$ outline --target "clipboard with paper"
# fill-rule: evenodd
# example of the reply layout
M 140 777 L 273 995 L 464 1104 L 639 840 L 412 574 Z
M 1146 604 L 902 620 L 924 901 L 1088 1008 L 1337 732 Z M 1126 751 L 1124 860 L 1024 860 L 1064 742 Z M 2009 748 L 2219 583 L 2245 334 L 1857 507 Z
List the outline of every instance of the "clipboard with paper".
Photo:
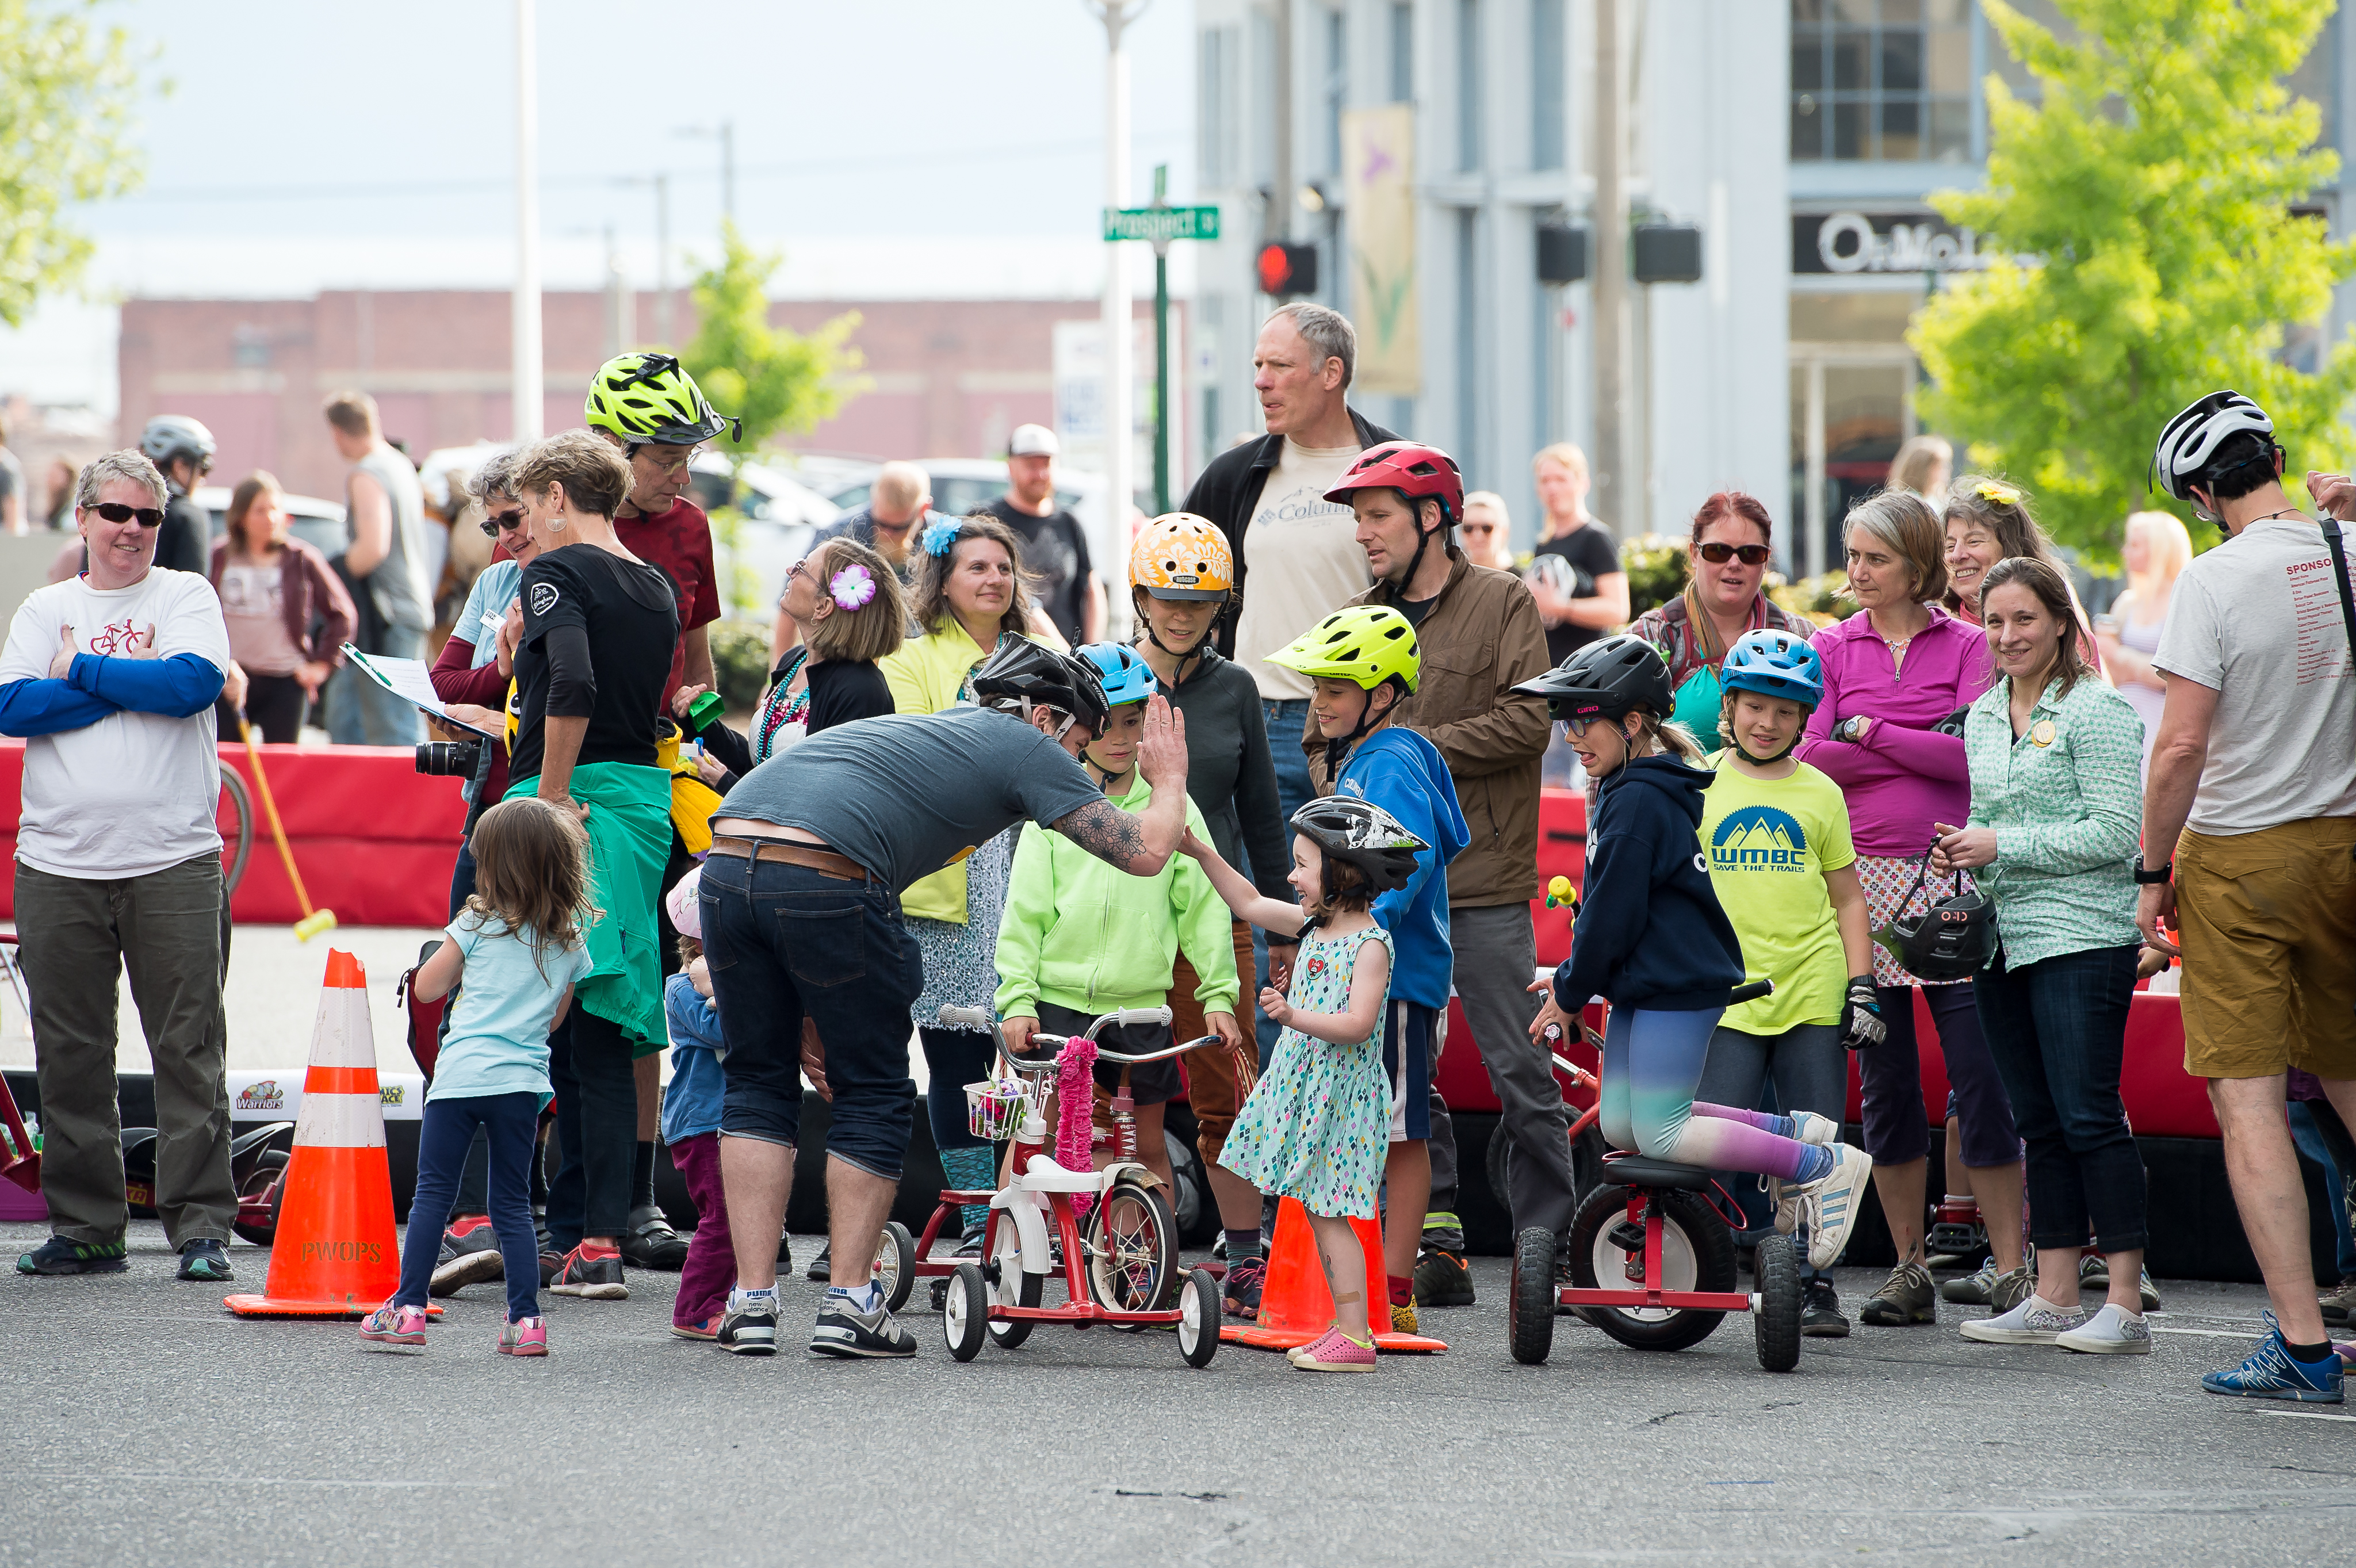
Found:
M 363 653 L 348 642 L 341 644 L 341 652 L 357 669 L 381 686 L 445 725 L 490 739 L 501 738 L 498 733 L 455 718 L 439 698 L 433 686 L 428 667 L 422 660 Z

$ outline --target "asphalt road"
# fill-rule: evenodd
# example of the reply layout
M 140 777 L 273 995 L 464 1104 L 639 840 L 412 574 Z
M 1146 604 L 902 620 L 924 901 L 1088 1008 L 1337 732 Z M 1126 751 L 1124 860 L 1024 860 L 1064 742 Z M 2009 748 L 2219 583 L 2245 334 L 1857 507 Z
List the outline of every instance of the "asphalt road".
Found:
M 913 1363 L 841 1364 L 790 1349 L 765 1362 L 667 1335 L 674 1276 L 635 1273 L 626 1304 L 543 1297 L 555 1354 L 541 1363 L 496 1357 L 498 1286 L 465 1292 L 419 1355 L 363 1352 L 351 1326 L 232 1319 L 215 1288 L 177 1283 L 157 1226 L 134 1225 L 129 1274 L 63 1281 L 0 1276 L 0 1564 L 690 1563 L 1494 1563 L 1562 1561 L 2249 1563 L 2344 1562 L 2356 1552 L 2356 1411 L 2224 1401 L 2197 1388 L 2199 1372 L 2240 1359 L 2262 1301 L 2253 1287 L 2170 1283 L 2156 1354 L 2115 1360 L 1964 1343 L 1953 1324 L 1809 1342 L 1795 1374 L 1762 1373 L 1740 1320 L 1683 1354 L 1642 1354 L 1564 1319 L 1548 1365 L 1523 1369 L 1505 1353 L 1504 1262 L 1476 1260 L 1480 1305 L 1426 1316 L 1452 1348 L 1437 1358 L 1390 1358 L 1369 1378 L 1300 1374 L 1277 1356 L 1226 1348 L 1207 1370 L 1187 1371 L 1170 1336 L 1042 1328 L 1023 1349 L 953 1363 L 920 1287 L 910 1315 L 921 1349 Z M 784 1328 L 806 1323 L 821 1287 L 794 1280 Z M 238 1244 L 239 1289 L 259 1288 L 267 1254 Z M 0 1252 L 13 1259 L 39 1230 L 0 1225 Z M 1858 1271 L 1840 1278 L 1850 1299 L 1879 1283 Z

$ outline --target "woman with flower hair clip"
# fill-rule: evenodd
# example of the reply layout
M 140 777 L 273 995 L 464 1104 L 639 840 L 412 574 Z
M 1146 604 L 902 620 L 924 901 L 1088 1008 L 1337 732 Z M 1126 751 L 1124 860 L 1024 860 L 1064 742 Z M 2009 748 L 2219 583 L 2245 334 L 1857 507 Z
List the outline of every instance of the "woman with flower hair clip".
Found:
M 2053 569 L 2069 587 L 2071 605 L 2077 622 L 2080 660 L 2096 678 L 2108 681 L 2092 622 L 2071 583 L 2070 572 L 2029 510 L 2029 496 L 2021 487 L 1992 475 L 1974 473 L 1959 477 L 1949 488 L 1942 503 L 1949 587 L 1941 602 L 1962 619 L 1978 626 L 1980 583 L 1999 560 L 2032 557 Z

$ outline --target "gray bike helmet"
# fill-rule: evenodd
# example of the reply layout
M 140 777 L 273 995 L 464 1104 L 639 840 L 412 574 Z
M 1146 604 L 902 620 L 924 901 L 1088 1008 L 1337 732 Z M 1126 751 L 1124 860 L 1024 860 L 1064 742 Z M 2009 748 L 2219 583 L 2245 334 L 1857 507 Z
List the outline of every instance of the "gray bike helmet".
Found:
M 200 470 L 208 467 L 218 448 L 216 440 L 205 424 L 187 416 L 161 415 L 152 418 L 144 428 L 139 443 L 142 453 L 160 470 L 167 473 L 173 461 L 185 459 L 193 462 Z
M 1406 886 L 1417 870 L 1416 854 L 1429 847 L 1384 809 L 1352 796 L 1333 796 L 1309 801 L 1293 815 L 1290 826 L 1292 832 L 1311 839 L 1328 858 L 1354 865 L 1365 875 L 1376 894 Z M 1330 875 L 1325 887 L 1329 897 L 1333 891 Z

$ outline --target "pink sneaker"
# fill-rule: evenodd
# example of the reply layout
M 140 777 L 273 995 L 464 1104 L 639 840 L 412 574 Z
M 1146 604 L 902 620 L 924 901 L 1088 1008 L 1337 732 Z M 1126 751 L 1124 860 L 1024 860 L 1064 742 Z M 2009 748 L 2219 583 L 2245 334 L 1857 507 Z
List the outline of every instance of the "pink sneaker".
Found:
M 1294 1352 L 1290 1358 L 1294 1366 L 1304 1370 L 1335 1372 L 1371 1372 L 1376 1368 L 1377 1353 L 1374 1344 L 1354 1341 L 1336 1327 L 1331 1329 L 1320 1339 Z
M 509 1322 L 504 1325 L 497 1347 L 499 1354 L 517 1357 L 544 1357 L 549 1353 L 546 1319 L 536 1316 Z
M 691 1340 L 705 1341 L 716 1340 L 723 1315 L 715 1313 L 701 1320 L 685 1323 L 675 1322 L 670 1330 L 675 1336 Z
M 423 1348 L 426 1341 L 427 1313 L 422 1307 L 400 1306 L 390 1301 L 362 1320 L 359 1335 L 363 1341 L 396 1347 Z

